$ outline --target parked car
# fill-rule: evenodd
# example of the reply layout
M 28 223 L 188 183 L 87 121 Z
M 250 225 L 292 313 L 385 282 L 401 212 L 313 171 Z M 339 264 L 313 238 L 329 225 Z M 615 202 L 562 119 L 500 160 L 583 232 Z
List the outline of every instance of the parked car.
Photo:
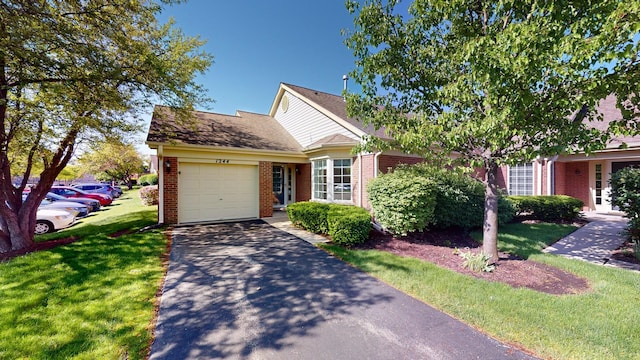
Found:
M 39 209 L 50 209 L 63 210 L 71 213 L 76 217 L 84 217 L 88 215 L 90 211 L 88 206 L 77 202 L 63 201 L 55 201 L 53 202 L 45 199 L 44 198 L 40 204 Z
M 65 228 L 73 224 L 76 218 L 70 213 L 66 211 L 53 209 L 38 209 L 36 219 L 35 234 L 43 234 L 51 232 Z
M 73 184 L 72 187 L 91 193 L 96 193 L 105 194 L 110 196 L 115 199 L 121 195 L 112 186 L 108 184 L 90 183 L 83 183 L 81 184 Z
M 113 185 L 114 191 L 115 189 L 117 193 L 118 191 L 118 197 L 122 195 L 123 194 L 123 190 L 122 190 L 121 186 L 116 186 L 118 185 L 114 186 Z
M 91 212 L 95 211 L 100 210 L 101 206 L 100 201 L 95 199 L 87 198 L 69 198 L 50 192 L 45 196 L 45 200 L 54 201 L 62 201 L 75 202 L 89 206 Z
M 105 194 L 84 192 L 84 191 L 73 187 L 65 186 L 53 186 L 50 191 L 51 192 L 65 197 L 72 198 L 91 198 L 100 201 L 101 206 L 106 206 L 112 204 L 112 197 Z

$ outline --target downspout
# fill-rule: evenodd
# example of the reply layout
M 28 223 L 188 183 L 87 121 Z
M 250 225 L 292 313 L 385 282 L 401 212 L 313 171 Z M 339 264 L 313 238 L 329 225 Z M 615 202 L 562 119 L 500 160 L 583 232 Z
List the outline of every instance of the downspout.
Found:
M 554 187 L 554 175 L 552 170 L 553 168 L 553 163 L 557 160 L 558 156 L 559 155 L 556 155 L 547 161 L 547 195 L 554 195 L 555 190 Z
M 379 156 L 383 153 L 381 152 L 376 152 L 374 155 L 374 179 L 378 177 L 379 163 Z M 376 230 L 380 232 L 385 232 L 385 231 L 379 223 L 374 219 L 372 219 L 372 227 Z
M 537 165 L 537 172 L 536 176 L 537 180 L 537 194 L 534 195 L 542 195 L 542 172 L 543 168 L 540 157 L 537 157 L 536 161 Z
M 376 178 L 378 177 L 379 167 L 379 156 L 383 153 L 381 152 L 376 152 L 374 156 L 374 178 Z
M 358 206 L 362 208 L 363 200 L 363 196 L 362 192 L 363 188 L 362 181 L 363 178 L 362 173 L 362 166 L 363 168 L 362 160 L 362 156 L 361 152 L 359 152 L 357 158 L 358 156 L 358 165 L 359 163 L 358 170 Z
M 158 175 L 158 185 L 159 189 L 158 194 L 158 223 L 163 225 L 164 221 L 164 175 L 163 166 L 164 162 L 163 157 L 163 145 L 159 145 L 157 151 L 158 167 L 157 165 Z

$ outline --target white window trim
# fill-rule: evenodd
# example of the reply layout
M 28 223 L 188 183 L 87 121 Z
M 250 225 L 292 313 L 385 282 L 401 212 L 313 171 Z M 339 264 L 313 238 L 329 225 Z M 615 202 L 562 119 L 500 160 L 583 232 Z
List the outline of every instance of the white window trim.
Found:
M 535 185 L 534 183 L 535 179 L 534 162 L 525 162 L 527 163 L 517 164 L 521 166 L 526 165 L 531 165 L 531 187 L 530 191 L 531 193 L 526 195 L 522 195 L 523 196 L 527 196 L 534 195 L 535 193 Z M 522 194 L 512 194 L 511 189 L 512 182 L 511 181 L 511 176 L 512 168 L 514 168 L 514 166 L 508 166 L 507 177 L 507 190 L 510 196 L 511 195 L 520 195 Z
M 334 200 L 334 160 L 343 160 L 348 159 L 350 162 L 350 180 L 352 185 L 354 183 L 353 172 L 353 159 L 349 157 L 340 157 L 332 158 L 328 156 L 320 157 L 311 159 L 312 167 L 311 175 L 312 179 L 311 184 L 311 199 L 314 201 L 332 203 L 353 205 L 353 187 L 351 187 L 351 200 Z M 327 172 L 327 199 L 320 199 L 315 197 L 315 161 L 319 160 L 326 160 Z

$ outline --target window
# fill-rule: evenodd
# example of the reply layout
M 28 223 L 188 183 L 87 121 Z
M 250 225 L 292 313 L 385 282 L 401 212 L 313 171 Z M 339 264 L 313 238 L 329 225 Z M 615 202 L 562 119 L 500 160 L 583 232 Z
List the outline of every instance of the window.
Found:
M 333 161 L 333 185 L 334 193 L 333 200 L 351 200 L 351 159 L 337 159 Z
M 327 160 L 313 160 L 313 199 L 327 199 Z
M 351 174 L 351 159 L 322 159 L 312 161 L 313 173 L 312 179 L 313 199 L 333 201 L 352 201 Z
M 533 195 L 533 163 L 527 163 L 525 164 L 519 164 L 514 166 L 510 166 L 509 169 L 508 179 L 509 181 L 508 187 L 509 195 Z

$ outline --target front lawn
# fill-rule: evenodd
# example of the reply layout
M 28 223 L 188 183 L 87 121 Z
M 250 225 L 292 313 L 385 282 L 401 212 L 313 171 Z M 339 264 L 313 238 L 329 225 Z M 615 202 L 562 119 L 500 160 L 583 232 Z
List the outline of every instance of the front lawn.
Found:
M 75 237 L 79 240 L 71 244 L 15 258 L 0 264 L 0 359 L 145 359 L 152 336 L 150 326 L 154 315 L 155 296 L 163 275 L 162 258 L 167 249 L 167 242 L 160 230 L 137 232 L 141 228 L 157 222 L 157 207 L 142 206 L 135 190 L 126 193 L 111 206 L 80 221 L 72 227 L 60 232 L 37 237 L 37 241 L 61 238 Z
M 640 359 L 640 343 L 637 339 L 640 332 L 640 273 L 631 271 L 605 267 L 540 252 L 544 246 L 573 231 L 572 227 L 549 224 L 511 224 L 500 228 L 499 242 L 500 250 L 512 252 L 529 259 L 557 267 L 588 279 L 592 290 L 584 294 L 556 296 L 522 288 L 516 289 L 504 284 L 482 280 L 438 267 L 425 261 L 401 257 L 385 252 L 373 250 L 353 250 L 330 245 L 321 246 L 339 257 L 393 286 L 473 326 L 502 341 L 519 345 L 544 358 L 569 359 Z

